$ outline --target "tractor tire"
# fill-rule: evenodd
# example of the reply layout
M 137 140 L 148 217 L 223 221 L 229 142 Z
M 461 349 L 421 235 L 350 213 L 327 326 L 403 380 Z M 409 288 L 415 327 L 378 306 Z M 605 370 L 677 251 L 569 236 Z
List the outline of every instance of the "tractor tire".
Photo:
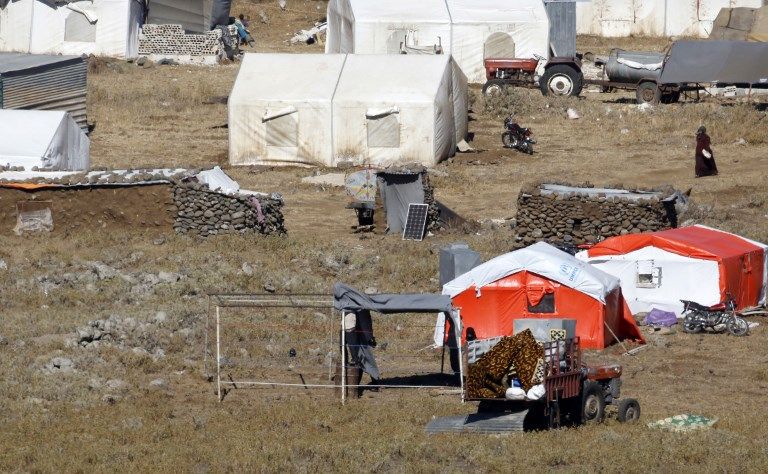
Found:
M 572 67 L 563 64 L 553 66 L 547 69 L 541 78 L 539 84 L 540 90 L 544 96 L 552 95 L 557 96 L 577 96 L 581 93 L 583 86 L 583 77 L 581 73 Z
M 641 412 L 640 406 L 637 400 L 630 398 L 620 399 L 617 407 L 618 409 L 617 417 L 618 421 L 623 423 L 628 422 L 635 422 L 639 420 Z
M 648 81 L 639 84 L 636 93 L 636 98 L 637 104 L 641 104 L 648 103 L 654 105 L 658 104 L 661 99 L 661 92 L 656 83 Z
M 501 95 L 506 94 L 508 85 L 502 80 L 497 79 L 493 79 L 486 82 L 483 87 L 482 92 L 484 97 L 496 97 Z
M 600 383 L 592 381 L 585 381 L 583 388 L 581 410 L 581 422 L 584 424 L 593 424 L 600 423 L 604 420 L 606 404 L 604 390 Z

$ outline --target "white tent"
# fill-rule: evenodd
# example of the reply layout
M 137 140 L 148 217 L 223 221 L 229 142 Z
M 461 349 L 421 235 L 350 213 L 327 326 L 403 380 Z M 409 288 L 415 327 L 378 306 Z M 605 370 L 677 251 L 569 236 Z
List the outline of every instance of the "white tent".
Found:
M 89 153 L 89 139 L 73 119 L 69 113 L 61 111 L 14 110 L 0 109 L 0 163 L 4 166 L 23 167 L 30 172 L 34 166 L 47 171 L 74 171 L 87 170 L 90 164 Z
M 579 291 L 603 303 L 607 295 L 619 286 L 619 279 L 585 262 L 580 261 L 568 254 L 544 242 L 539 242 L 528 247 L 496 257 L 474 268 L 468 272 L 443 285 L 442 294 L 454 297 L 468 289 L 474 287 L 478 292 L 482 292 L 482 287 L 523 270 L 537 274 Z
M 144 14 L 144 2 L 137 0 L 99 0 L 73 1 L 69 3 L 39 0 L 16 0 L 8 3 L 4 8 L 0 7 L 0 51 L 71 55 L 90 54 L 122 58 L 136 57 L 138 51 L 138 37 Z M 149 2 L 151 14 L 152 5 L 156 3 L 157 14 L 153 19 L 167 23 L 178 23 L 198 32 L 205 31 L 210 15 L 210 0 L 158 0 Z
M 416 162 L 429 166 L 453 155 L 458 140 L 463 139 L 467 131 L 467 80 L 448 56 L 366 55 L 315 55 L 247 54 L 243 62 L 229 100 L 230 162 L 235 165 L 303 165 L 336 166 L 341 163 L 368 164 L 376 166 Z
M 326 53 L 379 53 L 396 54 L 401 52 L 401 43 L 408 52 L 431 52 L 439 45 L 444 52 L 452 55 L 471 83 L 485 82 L 483 59 L 487 57 L 519 57 L 530 58 L 537 54 L 544 56 L 548 55 L 549 23 L 543 2 L 538 0 L 423 0 L 416 2 L 405 0 L 391 0 L 384 2 L 373 2 L 366 0 L 330 0 L 328 7 L 328 26 Z
M 761 7 L 764 0 L 692 0 L 688 1 L 676 0 L 594 0 L 577 3 L 577 33 L 611 37 L 644 36 L 679 36 L 708 37 L 713 28 L 713 23 L 721 8 L 744 7 Z
M 346 55 L 245 54 L 229 100 L 229 151 L 230 163 L 234 165 L 273 164 L 301 164 L 327 166 L 334 166 L 332 100 L 346 59 Z
M 578 259 L 588 262 L 595 267 L 620 279 L 623 292 L 632 313 L 647 312 L 655 308 L 682 314 L 683 307 L 681 299 L 690 300 L 705 305 L 712 305 L 722 301 L 731 293 L 740 308 L 766 303 L 766 285 L 768 281 L 768 260 L 766 256 L 766 245 L 726 232 L 699 225 L 645 234 L 632 234 L 610 238 L 576 255 Z

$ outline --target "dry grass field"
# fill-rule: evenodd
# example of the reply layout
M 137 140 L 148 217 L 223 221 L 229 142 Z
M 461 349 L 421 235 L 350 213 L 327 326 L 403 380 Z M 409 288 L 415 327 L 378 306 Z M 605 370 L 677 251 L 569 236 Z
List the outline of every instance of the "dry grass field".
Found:
M 341 190 L 302 185 L 300 178 L 325 170 L 244 168 L 226 170 L 246 188 L 284 194 L 287 237 L 226 236 L 202 240 L 121 222 L 48 236 L 17 238 L 6 225 L 0 232 L 0 289 L 0 470 L 28 472 L 165 471 L 384 471 L 765 472 L 768 468 L 768 424 L 764 416 L 768 386 L 768 320 L 743 339 L 722 335 L 650 335 L 648 347 L 633 356 L 622 356 L 620 347 L 586 354 L 589 362 L 609 361 L 624 364 L 624 393 L 641 401 L 642 423 L 625 426 L 612 419 L 598 426 L 501 436 L 426 435 L 423 428 L 432 417 L 474 412 L 475 406 L 433 391 L 385 390 L 341 405 L 330 390 L 286 389 L 232 390 L 221 404 L 202 368 L 209 292 L 261 292 L 266 284 L 281 293 L 328 292 L 335 280 L 386 291 L 437 291 L 437 249 L 451 242 L 466 241 L 488 258 L 515 247 L 514 229 L 490 225 L 490 220 L 514 216 L 516 196 L 523 184 L 544 179 L 601 185 L 648 186 L 667 184 L 692 192 L 694 207 L 686 218 L 768 242 L 768 121 L 765 104 L 684 103 L 639 111 L 628 94 L 585 93 L 581 99 L 551 100 L 532 90 L 518 90 L 488 105 L 474 88 L 470 127 L 478 153 L 460 155 L 437 166 L 433 177 L 437 198 L 465 217 L 484 223 L 476 234 L 442 233 L 421 242 L 403 242 L 396 236 L 351 234 L 354 219 Z M 227 96 L 237 73 L 237 64 L 211 68 L 175 66 L 140 67 L 119 61 L 99 61 L 90 74 L 89 117 L 97 124 L 92 136 L 92 166 L 118 167 L 227 165 L 227 110 L 218 98 Z M 333 318 L 309 312 L 272 311 L 266 315 L 275 333 L 256 332 L 253 325 L 228 330 L 224 339 L 227 357 L 251 362 L 243 376 L 285 376 L 284 354 L 300 337 L 321 339 L 313 348 L 323 352 L 333 342 Z M 319 53 L 320 46 L 286 45 L 289 36 L 324 16 L 325 2 L 290 0 L 284 13 L 272 2 L 236 2 L 235 12 L 244 11 L 255 20 L 263 9 L 270 23 L 256 26 L 257 51 Z M 508 112 L 533 129 L 539 142 L 534 156 L 525 156 L 500 147 L 501 121 Z M 710 129 L 721 175 L 702 179 L 693 178 L 693 133 L 701 123 Z M 720 419 L 714 429 L 686 434 L 650 430 L 645 423 L 681 413 L 694 413 Z M 388 328 L 377 339 L 410 354 L 431 342 L 431 329 L 400 331 L 401 322 L 378 322 Z M 116 336 L 99 344 L 72 345 L 95 319 L 108 322 Z M 667 41 L 625 39 L 615 45 L 663 50 Z M 606 52 L 614 42 L 580 37 L 580 50 Z M 403 364 L 394 356 L 380 360 L 384 375 L 402 375 Z M 438 366 L 437 354 L 425 352 L 422 370 Z M 295 335 L 278 329 L 311 320 Z M 574 107 L 583 118 L 568 121 L 564 110 Z M 265 315 L 254 312 L 244 315 L 257 320 Z

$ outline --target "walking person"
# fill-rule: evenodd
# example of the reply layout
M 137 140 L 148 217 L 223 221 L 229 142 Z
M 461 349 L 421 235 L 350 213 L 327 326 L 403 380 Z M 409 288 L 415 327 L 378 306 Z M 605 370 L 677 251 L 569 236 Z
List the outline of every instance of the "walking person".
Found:
M 713 152 L 711 148 L 711 140 L 704 126 L 700 126 L 696 133 L 695 171 L 695 177 L 701 177 L 718 175 L 718 171 Z

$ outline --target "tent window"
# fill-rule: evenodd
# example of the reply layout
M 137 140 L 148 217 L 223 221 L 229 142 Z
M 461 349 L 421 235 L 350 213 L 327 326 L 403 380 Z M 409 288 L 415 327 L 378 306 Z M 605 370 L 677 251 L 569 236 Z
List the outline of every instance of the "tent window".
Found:
M 656 288 L 660 287 L 661 283 L 662 270 L 661 267 L 655 266 L 653 261 L 640 261 L 637 265 L 636 288 Z
M 96 25 L 89 22 L 84 14 L 73 11 L 72 10 L 65 20 L 65 41 L 80 42 L 96 42 Z
M 369 148 L 377 147 L 386 148 L 400 148 L 400 126 L 397 114 L 389 114 L 378 117 L 369 117 L 367 120 L 367 139 Z
M 279 147 L 298 147 L 298 114 L 292 113 L 271 119 L 266 122 L 266 141 L 268 146 Z
M 528 303 L 528 312 L 533 313 L 555 313 L 555 297 L 554 293 L 545 293 L 541 298 L 537 304 L 532 305 L 530 301 Z
M 507 33 L 497 32 L 490 35 L 486 41 L 484 47 L 484 59 L 493 58 L 515 58 L 515 43 L 511 36 Z

